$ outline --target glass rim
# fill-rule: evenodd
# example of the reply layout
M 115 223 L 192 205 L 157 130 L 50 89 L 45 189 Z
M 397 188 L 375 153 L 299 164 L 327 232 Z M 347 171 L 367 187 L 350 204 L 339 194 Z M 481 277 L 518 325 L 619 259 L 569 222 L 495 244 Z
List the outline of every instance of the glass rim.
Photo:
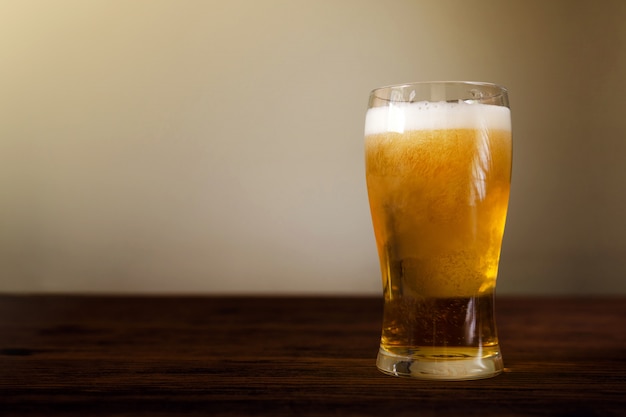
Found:
M 450 80 L 448 81 L 421 81 L 393 84 L 388 85 L 375 88 L 370 92 L 370 97 L 374 97 L 379 100 L 390 102 L 394 102 L 390 97 L 377 93 L 384 91 L 389 91 L 421 86 L 464 86 L 487 87 L 488 89 L 496 91 L 495 92 L 481 97 L 481 99 L 494 99 L 500 97 L 508 97 L 508 89 L 500 84 L 490 82 L 474 81 L 458 81 Z

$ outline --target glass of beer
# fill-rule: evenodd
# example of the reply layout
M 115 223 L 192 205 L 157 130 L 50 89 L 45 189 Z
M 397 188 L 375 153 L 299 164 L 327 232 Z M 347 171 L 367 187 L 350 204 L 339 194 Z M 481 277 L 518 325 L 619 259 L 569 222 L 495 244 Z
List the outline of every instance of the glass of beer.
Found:
M 377 366 L 384 373 L 398 376 L 443 380 L 466 380 L 492 377 L 502 372 L 503 366 L 494 317 L 494 294 L 509 197 L 512 159 L 511 121 L 506 88 L 494 84 L 467 82 L 425 82 L 379 88 L 371 91 L 365 124 L 366 176 L 369 200 L 382 277 L 384 299 L 383 326 Z

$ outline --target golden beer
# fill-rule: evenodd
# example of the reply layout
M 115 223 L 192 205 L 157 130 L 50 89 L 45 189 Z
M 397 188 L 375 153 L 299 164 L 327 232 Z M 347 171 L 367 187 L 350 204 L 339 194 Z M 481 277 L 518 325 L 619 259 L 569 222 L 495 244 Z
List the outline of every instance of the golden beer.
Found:
M 366 120 L 366 177 L 372 218 L 382 274 L 385 306 L 378 364 L 382 371 L 396 375 L 445 379 L 471 379 L 488 377 L 501 372 L 502 364 L 495 324 L 493 300 L 509 196 L 511 167 L 511 140 L 510 113 L 508 107 L 474 103 L 405 103 L 392 107 L 369 108 Z

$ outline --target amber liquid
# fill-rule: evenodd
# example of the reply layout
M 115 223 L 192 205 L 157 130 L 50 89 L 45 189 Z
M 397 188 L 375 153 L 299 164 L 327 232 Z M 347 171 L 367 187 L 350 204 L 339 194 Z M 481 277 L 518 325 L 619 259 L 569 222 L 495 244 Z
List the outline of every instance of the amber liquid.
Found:
M 412 130 L 403 134 L 389 132 L 366 136 L 366 172 L 369 198 L 383 281 L 385 308 L 381 349 L 402 355 L 481 355 L 498 344 L 493 317 L 493 299 L 509 195 L 511 166 L 511 131 L 479 129 Z
M 495 324 L 493 298 L 491 293 L 476 297 L 457 298 L 401 297 L 388 301 L 385 306 L 381 347 L 388 352 L 395 355 L 427 358 L 450 359 L 489 355 L 499 348 Z

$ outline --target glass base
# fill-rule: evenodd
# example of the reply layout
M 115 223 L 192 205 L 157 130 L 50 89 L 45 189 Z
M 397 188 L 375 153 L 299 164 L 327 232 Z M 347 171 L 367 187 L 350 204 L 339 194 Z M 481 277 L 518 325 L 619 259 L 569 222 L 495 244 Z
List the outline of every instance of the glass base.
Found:
M 378 353 L 377 362 L 378 369 L 384 373 L 396 376 L 434 380 L 449 380 L 454 381 L 480 379 L 493 377 L 503 372 L 503 364 L 501 355 L 497 347 L 482 348 L 468 348 L 433 347 L 419 349 L 405 355 L 391 353 L 381 348 Z

